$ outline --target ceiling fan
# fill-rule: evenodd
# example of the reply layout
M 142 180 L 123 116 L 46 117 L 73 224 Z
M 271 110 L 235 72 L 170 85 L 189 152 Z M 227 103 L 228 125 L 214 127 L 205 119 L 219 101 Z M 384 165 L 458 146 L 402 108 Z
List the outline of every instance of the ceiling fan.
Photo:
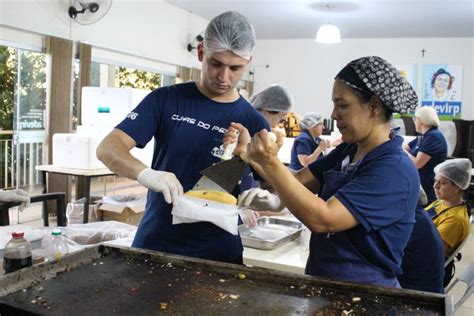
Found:
M 77 23 L 83 25 L 87 25 L 95 23 L 101 19 L 107 14 L 110 9 L 112 4 L 112 0 L 93 0 L 89 1 L 83 0 L 74 0 L 71 4 L 68 9 L 68 13 L 69 17 Z

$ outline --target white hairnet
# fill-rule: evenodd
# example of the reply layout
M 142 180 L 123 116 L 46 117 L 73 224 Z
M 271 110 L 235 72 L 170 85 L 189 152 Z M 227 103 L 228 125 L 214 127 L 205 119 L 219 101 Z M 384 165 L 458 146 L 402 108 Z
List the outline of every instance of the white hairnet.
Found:
M 229 51 L 249 61 L 251 57 L 252 57 L 256 41 L 254 29 L 249 19 L 237 12 L 232 11 L 228 11 L 217 16 L 210 22 L 205 31 L 204 40 L 204 48 L 211 52 L 218 52 Z
M 436 110 L 432 107 L 428 106 L 424 106 L 419 108 L 415 111 L 415 117 L 419 119 L 426 125 L 435 127 L 439 127 L 440 124 L 438 116 Z
M 459 158 L 455 159 L 449 159 L 438 165 L 434 168 L 434 172 L 439 175 L 446 177 L 463 190 L 465 190 L 470 186 L 471 173 L 472 165 L 470 160 L 466 158 Z
M 250 103 L 258 110 L 276 111 L 283 112 L 289 112 L 292 106 L 293 102 L 292 97 L 286 89 L 279 85 L 272 85 L 256 94 L 250 99 Z
M 300 127 L 304 130 L 308 130 L 316 125 L 320 123 L 323 123 L 323 118 L 321 114 L 314 112 L 309 112 L 304 115 L 304 116 L 299 123 Z

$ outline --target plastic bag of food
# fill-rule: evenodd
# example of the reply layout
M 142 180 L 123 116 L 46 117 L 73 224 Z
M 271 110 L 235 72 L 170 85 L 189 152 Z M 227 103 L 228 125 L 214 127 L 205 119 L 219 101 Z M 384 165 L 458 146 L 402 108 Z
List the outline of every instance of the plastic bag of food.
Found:
M 186 196 L 181 196 L 177 204 L 173 207 L 172 211 L 173 217 L 172 224 L 194 223 L 202 221 L 209 222 L 235 235 L 238 235 L 238 222 L 239 208 L 235 205 L 225 204 L 207 200 Z

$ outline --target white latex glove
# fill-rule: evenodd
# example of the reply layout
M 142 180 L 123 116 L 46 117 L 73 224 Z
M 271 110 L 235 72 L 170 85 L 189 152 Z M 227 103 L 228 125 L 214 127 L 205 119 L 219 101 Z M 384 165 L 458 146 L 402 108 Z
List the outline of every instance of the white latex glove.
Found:
M 257 220 L 259 216 L 259 214 L 251 209 L 244 208 L 239 210 L 239 215 L 243 223 L 249 227 L 249 228 L 253 228 L 257 226 Z
M 176 205 L 178 201 L 178 197 L 183 194 L 183 189 L 181 184 L 174 174 L 169 172 L 161 171 L 154 170 L 150 168 L 146 168 L 138 174 L 137 181 L 142 185 L 156 192 L 161 192 L 164 196 L 165 201 L 170 204 Z
M 24 209 L 29 206 L 30 200 L 28 193 L 20 189 L 15 189 L 17 190 L 0 190 L 0 201 L 5 202 L 21 202 L 21 205 L 19 206 L 20 212 Z
M 250 208 L 257 211 L 266 210 L 276 212 L 280 212 L 283 208 L 280 199 L 277 195 L 270 193 L 269 191 L 258 188 L 247 190 L 241 193 L 238 198 L 238 206 L 245 208 Z

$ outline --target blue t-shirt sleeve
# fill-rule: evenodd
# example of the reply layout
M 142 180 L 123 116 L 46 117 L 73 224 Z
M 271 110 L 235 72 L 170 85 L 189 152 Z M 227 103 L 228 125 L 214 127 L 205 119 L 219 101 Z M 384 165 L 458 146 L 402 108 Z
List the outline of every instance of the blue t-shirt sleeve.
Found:
M 416 138 L 409 142 L 408 145 L 410 149 L 412 149 L 416 146 L 418 139 L 418 137 L 416 137 Z
M 438 135 L 432 134 L 431 133 L 426 135 L 423 139 L 422 143 L 420 145 L 419 152 L 422 152 L 432 157 L 442 151 L 444 143 L 439 139 Z
M 313 152 L 310 144 L 309 143 L 307 139 L 296 139 L 294 143 L 297 155 L 309 155 Z
M 123 121 L 116 126 L 116 127 L 124 132 L 134 139 L 138 148 L 144 148 L 146 145 L 153 137 L 156 133 L 163 115 L 163 104 L 166 104 L 166 97 L 165 88 L 155 90 L 150 93 L 140 102 L 136 108 L 131 111 Z
M 335 195 L 364 228 L 369 232 L 375 231 L 392 224 L 398 221 L 411 211 L 410 207 L 409 194 L 410 190 L 416 190 L 417 193 L 419 188 L 410 187 L 413 182 L 406 176 L 398 170 L 401 167 L 394 163 L 387 163 L 382 159 L 360 167 L 353 179 L 339 190 Z

